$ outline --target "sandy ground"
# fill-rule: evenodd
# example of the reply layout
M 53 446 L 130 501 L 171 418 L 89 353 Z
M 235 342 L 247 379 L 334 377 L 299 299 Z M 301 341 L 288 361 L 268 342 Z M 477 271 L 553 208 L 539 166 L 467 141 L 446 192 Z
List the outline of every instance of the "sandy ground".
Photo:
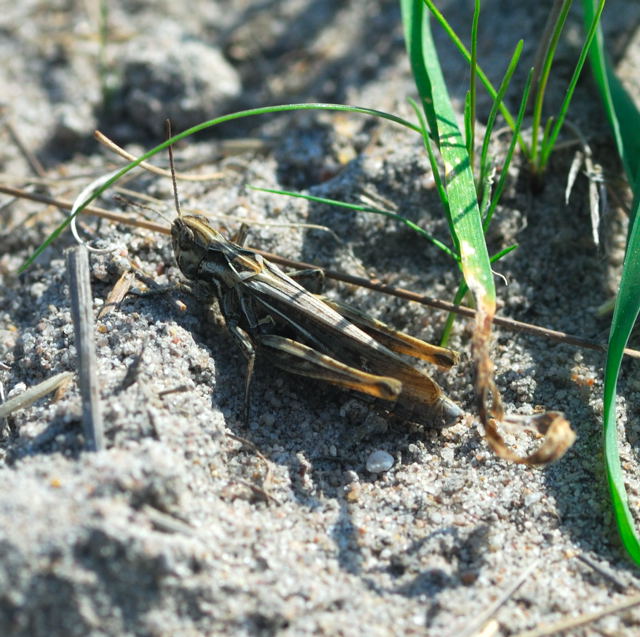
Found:
M 601 459 L 602 355 L 497 328 L 494 351 L 498 383 L 510 412 L 528 414 L 540 408 L 563 410 L 577 431 L 577 442 L 563 460 L 543 470 L 504 463 L 491 454 L 474 419 L 468 322 L 457 320 L 451 344 L 463 354 L 459 368 L 437 378 L 469 415 L 449 430 L 424 430 L 390 420 L 366 435 L 362 426 L 375 407 L 351 394 L 289 376 L 258 360 L 248 423 L 241 422 L 245 364 L 217 312 L 182 293 L 129 298 L 96 322 L 97 367 L 108 448 L 95 454 L 83 451 L 80 396 L 75 381 L 54 401 L 51 395 L 14 414 L 4 425 L 0 447 L 0 635 L 475 635 L 483 614 L 519 580 L 523 582 L 495 613 L 489 634 L 507 635 L 600 609 L 635 595 L 640 581 L 621 548 L 610 512 Z M 97 2 L 2 2 L 0 83 L 3 87 L 2 182 L 67 199 L 117 163 L 92 140 L 97 127 L 136 154 L 161 142 L 166 115 L 177 130 L 225 112 L 272 103 L 320 100 L 364 105 L 411 117 L 406 97 L 414 95 L 396 2 L 227 1 L 182 3 L 109 3 L 107 44 L 100 46 L 100 8 Z M 242 120 L 175 148 L 180 171 L 217 173 L 212 181 L 179 183 L 184 207 L 228 216 L 218 222 L 231 233 L 242 219 L 251 225 L 250 245 L 446 299 L 455 293 L 459 273 L 448 258 L 397 222 L 258 193 L 246 186 L 282 186 L 354 202 L 364 189 L 392 200 L 403 213 L 443 240 L 447 231 L 419 139 L 413 133 L 370 119 L 320 112 Z M 584 77 L 570 117 L 588 138 L 614 196 L 601 226 L 602 247 L 594 247 L 586 202 L 587 182 L 581 177 L 567 207 L 563 190 L 574 148 L 557 151 L 540 193 L 529 189 L 526 169 L 517 165 L 489 236 L 491 252 L 517 242 L 519 249 L 497 265 L 500 314 L 605 343 L 608 323 L 595 310 L 612 295 L 623 254 L 626 226 L 622 174 L 591 81 Z M 63 251 L 74 243 L 67 232 L 22 276 L 15 270 L 63 217 L 55 208 L 3 197 L 0 250 L 0 379 L 9 398 L 59 372 L 78 369 Z M 91 257 L 91 280 L 96 312 L 122 272 L 136 265 L 138 277 L 167 285 L 181 280 L 166 236 L 88 219 L 83 229 L 116 251 Z M 546 15 L 536 4 L 487 2 L 481 20 L 481 61 L 496 82 L 518 37 L 525 38 L 524 64 L 530 64 Z M 437 340 L 446 317 L 442 312 L 347 286 L 330 285 L 330 293 L 426 340 Z M 605 25 L 618 70 L 639 103 L 640 8 L 636 2 L 609 0 Z M 624 363 L 618 416 L 632 508 L 638 505 L 639 391 L 634 362 Z M 548 105 L 557 107 L 570 74 L 580 33 L 580 15 L 572 15 L 561 46 Z M 640 609 L 608 616 L 571 635 L 636 635 L 640 630 Z M 160 199 L 166 215 L 173 215 L 170 180 L 139 173 L 126 186 Z M 460 106 L 465 90 L 465 66 L 439 35 L 453 98 Z M 447 2 L 442 7 L 462 33 L 469 29 L 469 3 Z M 395 465 L 379 476 L 367 471 L 366 460 L 375 449 L 391 453 Z M 224 141 L 243 138 L 261 140 L 259 149 L 230 155 Z M 44 183 L 29 185 L 35 171 L 9 129 L 43 165 Z M 126 372 L 142 351 L 136 382 L 125 387 Z M 100 204 L 119 211 L 123 206 L 108 194 Z M 506 136 L 497 141 L 493 153 L 499 166 Z M 478 113 L 485 118 L 490 103 L 482 96 Z

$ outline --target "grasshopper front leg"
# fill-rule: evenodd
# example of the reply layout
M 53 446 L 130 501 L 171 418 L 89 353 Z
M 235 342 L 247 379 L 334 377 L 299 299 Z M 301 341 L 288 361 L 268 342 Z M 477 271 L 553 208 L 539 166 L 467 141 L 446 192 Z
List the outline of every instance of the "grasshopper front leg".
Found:
M 254 343 L 249 333 L 239 326 L 240 311 L 244 311 L 245 315 L 250 321 L 255 319 L 252 313 L 248 307 L 245 308 L 241 298 L 235 290 L 229 290 L 220 294 L 219 298 L 221 311 L 225 319 L 227 328 L 236 342 L 247 362 L 245 385 L 243 416 L 244 425 L 248 424 L 249 418 L 250 392 L 251 383 L 254 369 L 256 353 Z

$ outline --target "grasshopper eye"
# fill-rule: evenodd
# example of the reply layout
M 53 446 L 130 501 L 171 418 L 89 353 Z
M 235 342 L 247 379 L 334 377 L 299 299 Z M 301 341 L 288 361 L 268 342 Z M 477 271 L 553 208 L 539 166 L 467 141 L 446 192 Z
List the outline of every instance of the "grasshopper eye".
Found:
M 184 225 L 181 231 L 181 240 L 185 243 L 189 244 L 193 243 L 195 239 L 195 235 L 192 229 L 185 225 Z

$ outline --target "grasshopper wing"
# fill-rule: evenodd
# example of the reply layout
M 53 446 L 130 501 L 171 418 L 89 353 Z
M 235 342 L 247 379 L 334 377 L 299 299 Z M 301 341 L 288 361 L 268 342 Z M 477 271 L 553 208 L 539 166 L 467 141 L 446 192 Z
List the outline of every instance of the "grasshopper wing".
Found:
M 404 354 L 430 362 L 448 370 L 459 361 L 459 354 L 453 350 L 431 344 L 405 333 L 395 330 L 386 324 L 347 304 L 324 297 L 320 298 L 341 315 L 348 319 L 380 343 L 395 352 Z

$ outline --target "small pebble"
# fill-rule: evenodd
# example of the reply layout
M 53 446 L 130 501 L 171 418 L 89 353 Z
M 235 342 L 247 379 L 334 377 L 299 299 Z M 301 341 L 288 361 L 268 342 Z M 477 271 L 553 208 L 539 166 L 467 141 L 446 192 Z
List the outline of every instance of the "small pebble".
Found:
M 377 473 L 377 474 L 386 472 L 391 469 L 394 463 L 394 459 L 392 455 L 385 451 L 381 450 L 377 450 L 370 454 L 366 462 L 366 469 L 371 473 Z
M 352 470 L 348 470 L 344 472 L 343 476 L 343 480 L 345 484 L 350 484 L 356 482 L 358 482 L 359 478 L 358 473 Z

